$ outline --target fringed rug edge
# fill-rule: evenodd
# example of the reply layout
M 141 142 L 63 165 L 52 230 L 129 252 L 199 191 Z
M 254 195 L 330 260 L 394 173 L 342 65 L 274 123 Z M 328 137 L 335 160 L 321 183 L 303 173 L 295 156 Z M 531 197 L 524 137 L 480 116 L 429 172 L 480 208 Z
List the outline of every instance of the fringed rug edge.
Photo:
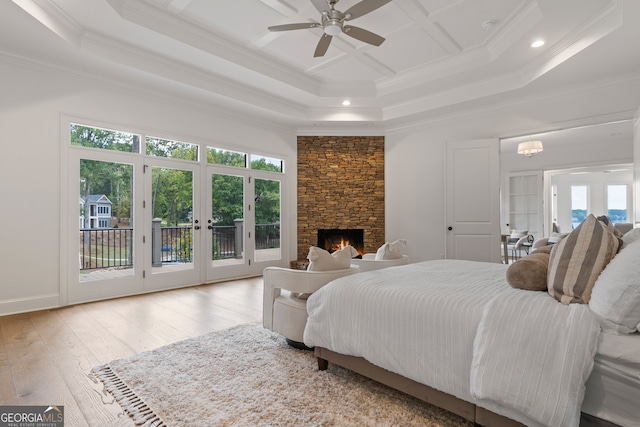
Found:
M 137 426 L 146 427 L 167 427 L 160 417 L 123 381 L 119 377 L 111 368 L 109 364 L 93 367 L 92 372 L 96 378 L 102 382 L 106 391 L 110 393 L 116 401 L 131 418 Z

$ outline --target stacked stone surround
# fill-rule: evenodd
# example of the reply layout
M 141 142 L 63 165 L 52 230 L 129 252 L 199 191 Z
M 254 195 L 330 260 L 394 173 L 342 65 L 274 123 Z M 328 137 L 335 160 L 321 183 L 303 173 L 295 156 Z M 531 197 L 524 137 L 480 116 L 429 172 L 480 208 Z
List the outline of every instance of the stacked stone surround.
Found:
M 375 252 L 385 241 L 384 136 L 337 137 L 333 136 L 299 136 L 297 144 L 297 161 L 298 175 L 297 202 L 298 222 L 297 226 L 298 246 L 298 259 L 302 260 L 306 258 L 310 246 L 317 246 L 317 230 L 321 228 L 326 229 L 364 229 L 364 247 L 365 253 Z

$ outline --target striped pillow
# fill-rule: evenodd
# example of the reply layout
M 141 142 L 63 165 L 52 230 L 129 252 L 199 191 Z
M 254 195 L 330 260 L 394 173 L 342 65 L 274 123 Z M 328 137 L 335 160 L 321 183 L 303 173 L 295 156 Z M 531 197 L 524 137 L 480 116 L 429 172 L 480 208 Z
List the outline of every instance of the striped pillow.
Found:
M 608 216 L 604 215 L 602 216 L 597 217 L 597 219 L 607 226 L 608 230 L 613 233 L 616 237 L 622 238 L 624 234 L 619 230 L 618 230 L 608 217 Z
M 548 275 L 548 290 L 551 296 L 564 304 L 577 303 L 588 303 L 596 280 L 601 272 L 618 251 L 620 240 L 609 231 L 606 225 L 596 219 L 595 215 L 589 215 L 583 222 L 566 237 L 554 245 L 550 255 Z

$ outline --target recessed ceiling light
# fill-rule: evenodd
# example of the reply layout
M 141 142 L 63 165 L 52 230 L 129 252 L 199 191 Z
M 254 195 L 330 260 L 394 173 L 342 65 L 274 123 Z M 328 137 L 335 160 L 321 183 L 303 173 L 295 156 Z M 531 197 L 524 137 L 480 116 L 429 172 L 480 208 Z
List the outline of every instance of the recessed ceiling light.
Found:
M 342 102 L 343 107 L 344 106 L 348 106 L 351 105 L 351 102 L 348 100 L 346 100 Z
M 536 48 L 543 46 L 545 42 L 542 40 L 535 40 L 531 45 L 531 47 Z

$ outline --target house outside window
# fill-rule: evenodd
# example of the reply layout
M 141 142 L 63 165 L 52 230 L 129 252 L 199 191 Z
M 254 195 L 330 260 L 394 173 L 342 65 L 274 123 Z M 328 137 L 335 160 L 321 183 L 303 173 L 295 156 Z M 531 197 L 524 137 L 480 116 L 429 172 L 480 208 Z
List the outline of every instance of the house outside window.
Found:
M 111 209 L 112 203 L 106 195 L 102 194 L 95 195 L 95 194 L 81 198 L 80 204 L 81 212 L 85 212 L 81 217 L 81 228 L 90 229 L 97 229 L 110 228 L 111 224 Z

